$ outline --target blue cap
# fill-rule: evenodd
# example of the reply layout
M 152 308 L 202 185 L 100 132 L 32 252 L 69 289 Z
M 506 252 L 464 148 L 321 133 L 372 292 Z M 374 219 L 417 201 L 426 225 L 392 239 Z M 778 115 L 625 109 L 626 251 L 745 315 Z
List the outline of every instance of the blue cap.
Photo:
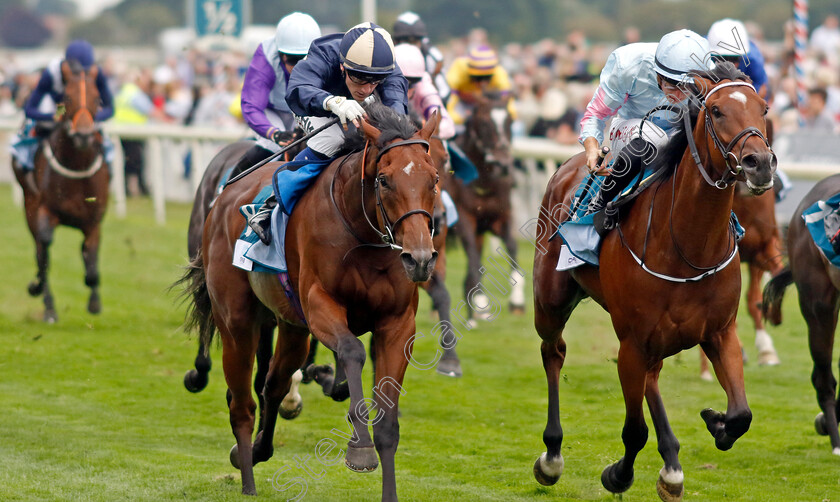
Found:
M 348 69 L 362 73 L 380 75 L 386 75 L 392 73 L 395 67 L 393 42 L 389 33 L 383 28 L 373 23 L 367 22 L 355 26 L 345 33 L 339 46 L 341 61 Z
M 71 42 L 67 47 L 65 54 L 65 60 L 69 61 L 74 60 L 81 64 L 86 69 L 94 64 L 94 55 L 92 45 L 84 40 L 79 39 Z

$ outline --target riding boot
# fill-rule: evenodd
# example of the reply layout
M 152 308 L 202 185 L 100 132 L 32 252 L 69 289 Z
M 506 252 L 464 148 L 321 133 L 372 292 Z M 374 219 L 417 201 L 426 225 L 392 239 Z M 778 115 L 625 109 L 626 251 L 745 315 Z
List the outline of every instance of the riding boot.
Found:
M 277 205 L 277 198 L 273 193 L 264 203 L 262 207 L 252 216 L 248 220 L 248 224 L 264 244 L 270 245 L 271 241 L 271 215 L 273 210 Z

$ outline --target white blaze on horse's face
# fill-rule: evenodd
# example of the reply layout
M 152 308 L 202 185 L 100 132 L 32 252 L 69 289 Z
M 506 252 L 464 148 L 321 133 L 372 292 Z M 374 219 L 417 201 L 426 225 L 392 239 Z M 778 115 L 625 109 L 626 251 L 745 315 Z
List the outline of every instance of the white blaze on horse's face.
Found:
M 403 170 L 406 174 L 407 175 L 411 175 L 412 170 L 414 166 L 414 162 L 412 160 L 408 165 L 403 168 Z
M 504 127 L 507 117 L 507 112 L 506 108 L 495 108 L 491 110 L 491 117 L 496 127 L 499 134 L 502 135 L 504 134 Z
M 730 98 L 731 98 L 742 103 L 746 108 L 747 101 L 747 97 L 743 93 L 739 91 L 735 91 L 730 94 Z

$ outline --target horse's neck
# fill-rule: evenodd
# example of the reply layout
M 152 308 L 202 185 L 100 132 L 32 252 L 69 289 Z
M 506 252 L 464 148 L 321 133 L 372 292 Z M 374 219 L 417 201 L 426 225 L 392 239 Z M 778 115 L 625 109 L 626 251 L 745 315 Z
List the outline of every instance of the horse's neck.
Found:
M 340 195 L 335 196 L 347 223 L 357 236 L 372 243 L 380 243 L 380 239 L 367 222 L 368 220 L 378 226 L 376 212 L 377 208 L 375 194 L 375 175 L 370 169 L 364 178 L 364 195 L 362 191 L 362 170 L 355 167 L 356 159 L 347 161 L 352 162 L 354 166 L 349 176 L 345 175 L 336 181 L 340 187 Z M 361 162 L 362 158 L 369 162 L 372 151 L 366 155 L 359 153 L 358 161 Z

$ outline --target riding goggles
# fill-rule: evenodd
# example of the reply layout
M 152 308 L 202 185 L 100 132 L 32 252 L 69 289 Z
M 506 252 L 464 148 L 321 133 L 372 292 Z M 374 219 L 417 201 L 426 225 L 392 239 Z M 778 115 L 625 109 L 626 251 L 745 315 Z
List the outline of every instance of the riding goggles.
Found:
M 385 80 L 386 76 L 384 75 L 374 75 L 357 72 L 345 68 L 347 75 L 352 82 L 357 85 L 378 85 Z

